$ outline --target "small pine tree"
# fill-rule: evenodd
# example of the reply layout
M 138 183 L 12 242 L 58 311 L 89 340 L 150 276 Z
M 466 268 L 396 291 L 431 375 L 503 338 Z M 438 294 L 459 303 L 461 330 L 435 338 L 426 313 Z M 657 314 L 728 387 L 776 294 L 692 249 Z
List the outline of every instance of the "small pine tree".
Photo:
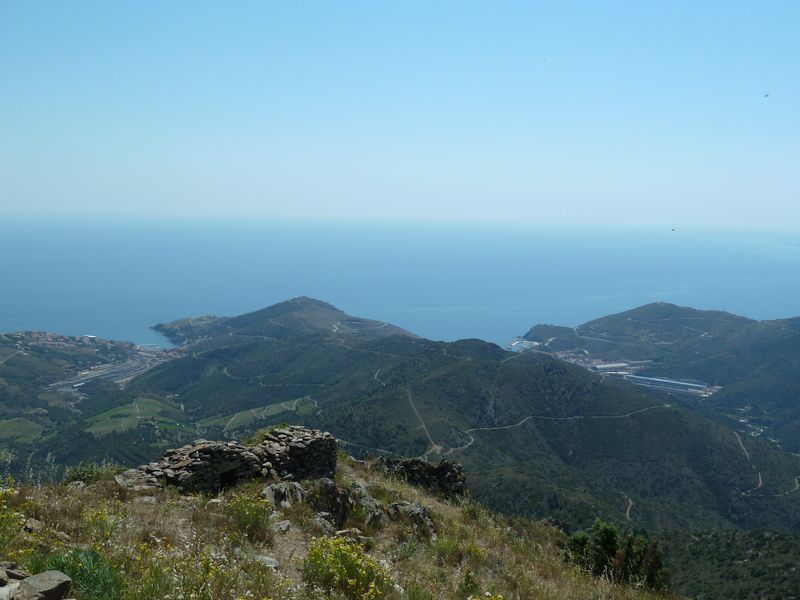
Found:
M 611 523 L 597 519 L 589 531 L 576 532 L 568 537 L 565 551 L 566 560 L 587 569 L 596 576 L 605 576 L 618 583 L 640 585 L 654 590 L 665 591 L 669 589 L 669 573 L 665 567 L 656 541 L 650 542 L 644 533 L 627 532 L 622 538 L 617 527 Z

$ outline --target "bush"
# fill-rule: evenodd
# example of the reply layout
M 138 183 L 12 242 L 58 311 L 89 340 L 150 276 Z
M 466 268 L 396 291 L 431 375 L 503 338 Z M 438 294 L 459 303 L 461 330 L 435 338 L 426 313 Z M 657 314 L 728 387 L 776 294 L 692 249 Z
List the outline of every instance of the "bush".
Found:
M 237 493 L 231 497 L 224 508 L 224 512 L 231 520 L 238 533 L 243 535 L 252 542 L 270 542 L 272 538 L 272 532 L 270 525 L 271 508 L 268 500 L 258 497 L 251 496 L 241 493 Z
M 115 600 L 122 597 L 123 591 L 123 580 L 121 575 L 94 550 L 73 549 L 67 553 L 51 557 L 47 562 L 46 566 L 47 570 L 60 570 L 73 579 L 73 589 L 83 598 L 92 599 Z
M 340 594 L 345 598 L 356 600 L 380 600 L 388 597 L 391 587 L 388 571 L 377 564 L 369 557 L 365 555 L 363 547 L 356 543 L 350 542 L 342 538 L 330 538 L 325 537 L 312 540 L 303 567 L 305 581 L 308 586 L 329 594 Z
M 436 555 L 443 564 L 455 566 L 465 562 L 472 565 L 479 565 L 484 559 L 486 554 L 484 550 L 475 544 L 470 542 L 460 541 L 456 539 L 447 537 L 442 537 L 435 542 L 434 547 Z
M 598 577 L 602 575 L 616 582 L 636 585 L 656 590 L 669 590 L 669 575 L 663 564 L 657 542 L 648 540 L 647 536 L 642 533 L 627 532 L 622 538 L 617 527 L 610 523 L 597 519 L 589 532 L 577 532 L 569 536 L 565 550 L 566 561 L 582 566 Z
M 114 476 L 122 472 L 123 468 L 113 463 L 107 462 L 101 463 L 81 463 L 67 468 L 64 475 L 62 482 L 66 484 L 76 481 L 82 481 L 85 483 L 112 480 Z

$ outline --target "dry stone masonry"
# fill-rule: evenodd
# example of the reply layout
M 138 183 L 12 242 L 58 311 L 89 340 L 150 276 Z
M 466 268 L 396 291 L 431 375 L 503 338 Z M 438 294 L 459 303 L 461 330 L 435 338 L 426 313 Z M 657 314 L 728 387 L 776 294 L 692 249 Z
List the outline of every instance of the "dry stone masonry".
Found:
M 427 509 L 416 502 L 398 501 L 385 504 L 372 497 L 365 483 L 356 480 L 347 488 L 334 482 L 338 448 L 335 438 L 329 433 L 297 426 L 271 430 L 258 445 L 248 446 L 233 442 L 199 440 L 181 448 L 167 451 L 161 461 L 128 470 L 116 477 L 119 484 L 135 491 L 155 490 L 167 485 L 174 486 L 185 492 L 214 492 L 246 480 L 260 479 L 268 482 L 260 493 L 278 510 L 288 509 L 295 504 L 306 504 L 316 512 L 313 522 L 323 533 L 331 535 L 354 535 L 360 539 L 358 530 L 339 530 L 353 511 L 368 527 L 379 527 L 387 521 L 403 522 L 418 538 L 436 540 L 436 531 Z M 379 459 L 374 467 L 437 492 L 446 497 L 464 496 L 466 492 L 464 472 L 461 465 L 447 461 L 435 465 L 421 459 Z M 284 519 L 273 524 L 273 530 L 279 535 L 289 531 L 291 523 Z M 312 480 L 304 488 L 298 481 Z
M 338 447 L 336 440 L 330 433 L 297 426 L 275 429 L 266 435 L 261 443 L 250 447 L 234 442 L 198 440 L 181 448 L 167 451 L 162 460 L 129 470 L 117 476 L 116 480 L 121 485 L 135 491 L 143 491 L 161 488 L 166 485 L 173 486 L 185 492 L 212 492 L 234 485 L 238 482 L 255 479 L 291 479 L 298 480 L 322 477 L 333 477 L 335 473 Z

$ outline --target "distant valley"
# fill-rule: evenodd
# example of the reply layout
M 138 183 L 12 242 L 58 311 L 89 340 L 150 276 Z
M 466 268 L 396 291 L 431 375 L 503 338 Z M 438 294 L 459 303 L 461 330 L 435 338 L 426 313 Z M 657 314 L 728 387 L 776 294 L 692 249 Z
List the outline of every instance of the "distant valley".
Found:
M 133 346 L 84 338 L 73 346 L 38 346 L 27 355 L 14 353 L 18 339 L 6 335 L 7 356 L 2 365 L 4 430 L 6 460 L 17 471 L 107 457 L 125 463 L 143 461 L 192 436 L 240 437 L 265 424 L 290 421 L 328 429 L 347 442 L 351 453 L 390 453 L 454 459 L 466 464 L 474 494 L 497 508 L 521 515 L 554 515 L 572 522 L 588 522 L 596 515 L 657 527 L 709 523 L 733 526 L 775 526 L 794 529 L 800 525 L 800 510 L 791 493 L 800 474 L 800 460 L 764 439 L 743 435 L 713 416 L 699 414 L 678 397 L 637 388 L 540 353 L 512 353 L 479 339 L 447 343 L 422 339 L 388 323 L 352 317 L 321 301 L 300 297 L 238 318 L 201 317 L 156 326 L 181 348 L 154 356 L 143 373 L 116 382 L 102 373 L 127 373 L 126 369 L 96 366 L 103 362 L 126 366 L 142 358 Z M 595 323 L 589 352 L 614 347 L 603 359 L 652 359 L 656 350 L 676 363 L 681 352 L 661 350 L 665 342 L 690 344 L 696 337 L 678 326 L 675 341 L 665 334 L 622 350 L 621 338 L 607 343 L 601 339 L 610 334 Z M 549 335 L 548 351 L 571 352 L 567 329 L 561 337 Z M 677 374 L 709 376 L 697 368 Z M 656 374 L 667 374 L 665 365 L 653 363 Z M 526 338 L 536 340 L 537 327 Z
M 719 311 L 701 311 L 665 303 L 655 303 L 618 314 L 594 320 L 574 328 L 540 325 L 533 326 L 522 339 L 530 344 L 527 349 L 546 353 L 613 376 L 617 372 L 630 381 L 647 384 L 654 378 L 677 379 L 697 386 L 692 399 L 682 394 L 677 395 L 695 408 L 715 411 L 733 420 L 736 428 L 744 434 L 763 437 L 790 452 L 800 452 L 800 318 L 758 321 Z M 687 390 L 671 389 L 676 393 Z
M 133 466 L 160 456 L 164 450 L 198 438 L 243 438 L 262 426 L 286 422 L 327 429 L 339 438 L 350 455 L 401 455 L 454 460 L 464 465 L 474 497 L 509 515 L 558 519 L 575 527 L 588 525 L 597 516 L 632 526 L 671 531 L 772 529 L 792 533 L 800 531 L 800 458 L 774 442 L 768 438 L 789 430 L 794 403 L 776 392 L 793 390 L 791 366 L 798 360 L 796 321 L 761 323 L 722 313 L 708 314 L 666 305 L 651 305 L 573 329 L 536 325 L 525 337 L 533 352 L 511 352 L 481 340 L 433 342 L 385 322 L 353 317 L 322 301 L 298 298 L 238 317 L 196 317 L 156 326 L 179 347 L 161 353 L 97 339 L 20 334 L 0 335 L 0 461 L 19 476 L 56 472 L 64 465 L 107 459 Z M 642 375 L 702 382 L 722 388 L 707 396 L 643 388 L 593 368 L 590 359 L 599 363 L 643 361 Z M 749 397 L 746 390 L 771 384 L 773 395 Z M 763 422 L 770 434 L 752 435 L 746 424 Z

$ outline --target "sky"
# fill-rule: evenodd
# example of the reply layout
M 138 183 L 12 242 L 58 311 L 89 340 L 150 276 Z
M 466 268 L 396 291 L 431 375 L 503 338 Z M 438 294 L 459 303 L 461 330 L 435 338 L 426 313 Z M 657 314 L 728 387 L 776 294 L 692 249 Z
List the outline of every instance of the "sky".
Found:
M 61 1 L 0 1 L 0 217 L 181 216 L 504 223 L 724 225 L 800 229 L 800 1 L 693 1 L 483 2 L 458 1 L 346 2 Z

